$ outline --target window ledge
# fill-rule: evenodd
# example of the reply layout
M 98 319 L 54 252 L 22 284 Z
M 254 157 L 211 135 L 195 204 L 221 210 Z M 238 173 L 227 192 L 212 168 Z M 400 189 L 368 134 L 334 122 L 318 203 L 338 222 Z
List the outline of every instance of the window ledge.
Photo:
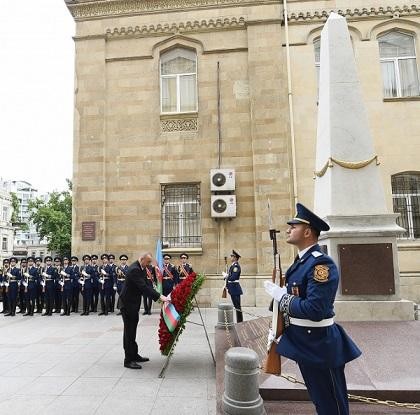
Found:
M 397 243 L 398 251 L 420 251 L 420 239 L 409 240 L 403 239 L 397 239 Z
M 162 249 L 162 253 L 165 254 L 180 254 L 185 252 L 189 255 L 202 255 L 204 249 L 200 248 L 192 248 L 184 247 L 186 248 L 179 247 L 175 247 L 177 248 L 168 248 Z
M 198 112 L 186 112 L 182 113 L 178 113 L 164 114 L 160 114 L 160 118 L 161 120 L 165 120 L 191 118 L 198 118 Z
M 412 96 L 410 97 L 399 97 L 387 98 L 383 98 L 383 102 L 396 102 L 415 101 L 420 101 L 420 96 Z

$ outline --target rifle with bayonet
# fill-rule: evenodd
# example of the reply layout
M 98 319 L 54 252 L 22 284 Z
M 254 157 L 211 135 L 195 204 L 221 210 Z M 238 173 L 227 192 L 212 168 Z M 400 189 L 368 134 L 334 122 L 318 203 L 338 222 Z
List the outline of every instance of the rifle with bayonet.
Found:
M 280 356 L 276 351 L 277 339 L 280 337 L 284 330 L 284 321 L 283 317 L 279 312 L 279 306 L 278 301 L 272 299 L 269 308 L 269 310 L 273 312 L 272 320 L 267 347 L 267 357 L 264 363 L 264 371 L 269 374 L 280 375 L 281 371 L 281 360 Z M 282 287 L 284 284 L 284 279 L 282 275 L 281 262 L 280 255 L 278 251 L 277 239 L 277 235 L 280 231 L 275 229 L 272 224 L 271 209 L 270 202 L 268 199 L 269 225 L 269 230 L 270 240 L 272 241 L 273 253 L 273 260 L 272 283 L 278 283 Z

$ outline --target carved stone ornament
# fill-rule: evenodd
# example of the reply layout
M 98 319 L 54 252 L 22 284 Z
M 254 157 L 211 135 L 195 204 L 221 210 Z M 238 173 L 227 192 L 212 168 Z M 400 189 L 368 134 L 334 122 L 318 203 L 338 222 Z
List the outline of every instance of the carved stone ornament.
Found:
M 161 120 L 161 131 L 164 132 L 191 131 L 197 131 L 198 127 L 197 118 L 172 118 L 170 119 L 165 119 Z

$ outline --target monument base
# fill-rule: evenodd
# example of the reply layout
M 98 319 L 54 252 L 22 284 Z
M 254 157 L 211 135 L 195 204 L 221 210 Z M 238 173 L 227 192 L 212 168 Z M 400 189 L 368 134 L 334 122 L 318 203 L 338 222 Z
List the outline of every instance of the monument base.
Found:
M 408 300 L 384 301 L 368 301 L 370 300 L 360 301 L 336 300 L 334 306 L 337 321 L 411 321 L 415 320 L 415 311 L 413 302 Z

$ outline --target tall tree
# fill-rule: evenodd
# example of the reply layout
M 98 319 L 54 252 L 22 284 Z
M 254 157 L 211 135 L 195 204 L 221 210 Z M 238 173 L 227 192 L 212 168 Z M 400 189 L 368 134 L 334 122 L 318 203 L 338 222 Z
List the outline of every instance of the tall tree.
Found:
M 71 251 L 72 205 L 71 183 L 68 180 L 69 190 L 60 192 L 50 192 L 48 202 L 38 198 L 29 203 L 30 219 L 36 227 L 37 232 L 41 238 L 46 238 L 48 242 L 48 250 L 57 252 L 60 255 L 70 255 Z

